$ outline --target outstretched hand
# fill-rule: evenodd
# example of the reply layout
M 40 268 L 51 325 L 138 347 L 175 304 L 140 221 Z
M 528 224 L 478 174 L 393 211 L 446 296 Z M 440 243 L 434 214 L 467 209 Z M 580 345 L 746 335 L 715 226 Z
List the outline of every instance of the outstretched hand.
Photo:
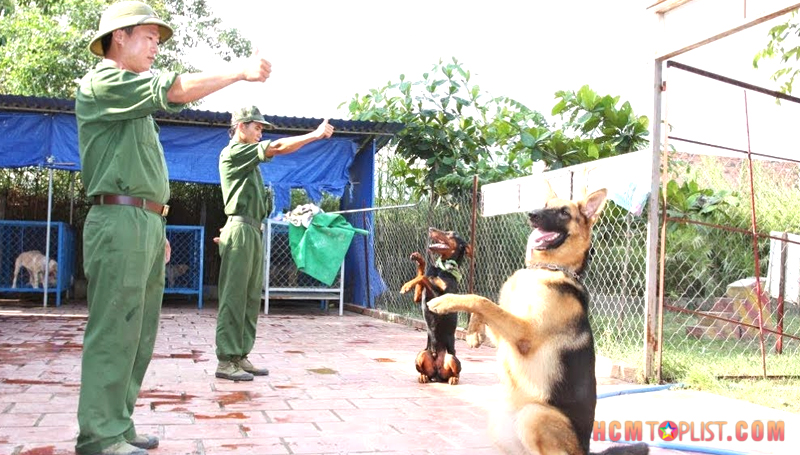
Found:
M 333 135 L 334 127 L 329 124 L 326 118 L 317 128 L 314 133 L 317 138 L 320 139 L 330 138 Z
M 271 70 L 271 63 L 260 56 L 258 48 L 257 47 L 251 58 L 246 61 L 243 72 L 245 81 L 256 82 L 264 82 L 270 76 Z

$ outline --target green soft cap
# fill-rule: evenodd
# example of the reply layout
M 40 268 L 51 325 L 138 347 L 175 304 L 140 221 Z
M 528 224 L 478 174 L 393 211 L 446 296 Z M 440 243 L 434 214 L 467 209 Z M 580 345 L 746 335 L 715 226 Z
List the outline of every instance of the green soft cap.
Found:
M 231 112 L 231 126 L 235 126 L 240 123 L 258 122 L 266 126 L 264 127 L 272 127 L 273 125 L 267 121 L 265 119 L 256 106 L 252 106 L 248 107 L 244 107 Z

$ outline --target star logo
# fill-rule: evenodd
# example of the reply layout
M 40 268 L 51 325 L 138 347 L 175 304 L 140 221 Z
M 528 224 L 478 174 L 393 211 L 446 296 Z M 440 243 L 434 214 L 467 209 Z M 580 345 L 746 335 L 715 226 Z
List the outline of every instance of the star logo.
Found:
M 673 422 L 669 421 L 665 421 L 658 427 L 659 433 L 659 437 L 664 441 L 673 441 L 677 436 L 677 432 L 678 426 Z

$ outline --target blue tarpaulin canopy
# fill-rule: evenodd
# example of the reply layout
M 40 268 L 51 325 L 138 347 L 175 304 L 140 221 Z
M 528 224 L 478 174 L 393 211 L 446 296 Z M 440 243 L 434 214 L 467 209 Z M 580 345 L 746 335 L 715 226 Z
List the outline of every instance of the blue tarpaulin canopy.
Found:
M 278 156 L 261 168 L 265 183 L 274 189 L 273 215 L 290 209 L 290 189 L 303 187 L 314 202 L 318 203 L 324 192 L 340 197 L 342 210 L 374 207 L 374 153 L 386 144 L 404 126 L 400 123 L 330 120 L 335 129 L 333 138 L 306 145 L 293 154 Z M 72 171 L 80 171 L 76 120 L 74 116 L 74 101 L 48 98 L 0 95 L 0 168 L 39 166 Z M 154 117 L 160 128 L 160 135 L 171 180 L 207 184 L 219 184 L 218 161 L 219 153 L 228 143 L 229 114 L 207 111 L 185 110 L 177 114 L 156 113 Z M 315 129 L 324 119 L 271 116 L 265 118 L 276 127 L 263 136 L 267 139 L 307 133 Z M 375 283 L 370 286 L 362 273 L 347 273 L 354 303 L 370 307 L 372 297 L 381 291 Z M 348 253 L 346 267 L 352 270 L 374 270 L 373 265 L 365 265 L 365 257 L 373 257 L 371 237 L 367 243 L 356 242 Z M 366 229 L 373 217 L 355 218 L 353 226 Z
M 275 157 L 270 163 L 260 165 L 264 181 L 274 189 L 276 210 L 282 211 L 288 208 L 291 188 L 304 188 L 312 200 L 319 201 L 324 191 L 340 198 L 349 180 L 349 172 L 357 151 L 357 143 L 350 139 L 334 137 L 330 139 L 308 144 L 295 153 Z M 17 113 L 0 112 L 0 167 L 11 168 L 52 164 L 56 169 L 80 171 L 80 162 L 75 115 L 65 114 Z M 169 170 L 170 180 L 208 184 L 219 184 L 218 158 L 220 151 L 229 143 L 228 128 L 190 125 L 169 125 L 161 127 L 160 136 Z M 266 133 L 264 139 L 277 139 L 287 135 Z

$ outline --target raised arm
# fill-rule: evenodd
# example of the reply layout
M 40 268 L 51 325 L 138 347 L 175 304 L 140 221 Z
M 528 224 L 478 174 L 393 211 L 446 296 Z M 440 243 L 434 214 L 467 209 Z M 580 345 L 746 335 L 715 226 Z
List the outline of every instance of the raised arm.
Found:
M 178 76 L 167 93 L 168 102 L 179 104 L 184 104 L 196 101 L 236 82 L 241 80 L 253 82 L 265 82 L 271 72 L 271 64 L 266 60 L 256 55 L 241 64 L 230 65 L 218 71 L 212 71 L 196 73 L 186 73 Z
M 278 155 L 284 155 L 294 152 L 304 145 L 322 139 L 329 138 L 333 133 L 334 128 L 330 125 L 326 119 L 319 125 L 315 131 L 303 135 L 286 137 L 271 141 L 265 153 L 266 157 L 272 157 Z

